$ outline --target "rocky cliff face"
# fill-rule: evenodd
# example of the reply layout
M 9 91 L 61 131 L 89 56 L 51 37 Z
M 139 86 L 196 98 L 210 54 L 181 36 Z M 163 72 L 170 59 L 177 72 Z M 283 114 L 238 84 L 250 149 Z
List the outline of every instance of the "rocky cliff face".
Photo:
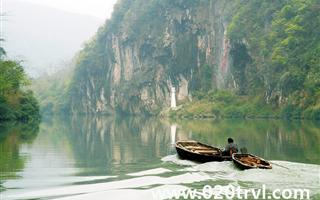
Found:
M 170 87 L 176 87 L 178 100 L 191 99 L 190 91 L 206 88 L 237 88 L 237 84 L 234 80 L 230 71 L 229 41 L 226 35 L 226 28 L 228 24 L 227 15 L 229 7 L 227 1 L 213 1 L 209 0 L 195 1 L 153 1 L 135 0 L 133 1 L 119 1 L 116 7 L 112 19 L 100 28 L 95 38 L 79 53 L 77 66 L 70 89 L 70 107 L 73 113 L 105 113 L 117 111 L 133 113 L 134 114 L 143 112 L 154 113 L 165 107 L 169 106 L 170 100 Z

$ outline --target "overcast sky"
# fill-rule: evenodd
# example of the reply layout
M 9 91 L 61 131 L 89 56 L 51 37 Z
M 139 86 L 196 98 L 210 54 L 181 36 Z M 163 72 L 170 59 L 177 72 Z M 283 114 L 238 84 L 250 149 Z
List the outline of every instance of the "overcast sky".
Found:
M 75 13 L 86 14 L 92 15 L 98 17 L 102 19 L 105 19 L 110 17 L 113 9 L 113 5 L 115 4 L 117 0 L 22 0 L 24 1 L 28 1 L 30 2 L 53 7 L 63 10 Z M 11 0 L 6 0 L 9 1 Z

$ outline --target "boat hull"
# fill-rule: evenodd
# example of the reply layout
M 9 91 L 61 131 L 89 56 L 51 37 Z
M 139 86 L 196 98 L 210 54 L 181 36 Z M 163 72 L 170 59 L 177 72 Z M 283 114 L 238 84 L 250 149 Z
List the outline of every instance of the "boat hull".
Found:
M 176 148 L 177 153 L 179 157 L 179 158 L 183 159 L 190 160 L 202 163 L 209 162 L 214 162 L 212 161 L 219 162 L 228 160 L 231 161 L 231 156 L 222 156 L 221 154 L 221 150 L 215 147 L 214 147 L 204 144 L 197 142 L 198 145 L 202 145 L 205 147 L 219 151 L 219 154 L 217 155 L 209 155 L 193 152 L 179 145 L 182 142 L 177 142 L 175 146 Z
M 272 168 L 271 164 L 267 161 L 257 156 L 250 154 L 244 154 L 236 153 L 232 155 L 232 159 L 235 166 L 242 170 L 251 169 L 272 169 Z M 244 158 L 249 158 L 253 161 L 251 162 L 246 162 Z

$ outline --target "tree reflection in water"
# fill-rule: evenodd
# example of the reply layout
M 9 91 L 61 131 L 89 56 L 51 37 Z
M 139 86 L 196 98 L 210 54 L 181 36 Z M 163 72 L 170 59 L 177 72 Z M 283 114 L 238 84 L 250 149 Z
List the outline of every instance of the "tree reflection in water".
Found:
M 12 179 L 17 178 L 16 172 L 23 170 L 25 162 L 26 157 L 20 154 L 19 150 L 20 144 L 27 143 L 31 143 L 36 137 L 39 131 L 39 122 L 25 123 L 16 123 L 10 122 L 12 123 L 4 123 L 0 125 L 0 173 L 0 191 L 6 189 L 2 187 L 3 180 L 8 179 Z

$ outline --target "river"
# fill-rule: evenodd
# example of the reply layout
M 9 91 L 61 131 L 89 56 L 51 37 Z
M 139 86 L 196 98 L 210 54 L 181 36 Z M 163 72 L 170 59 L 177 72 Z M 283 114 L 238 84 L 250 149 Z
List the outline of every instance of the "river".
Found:
M 31 124 L 16 124 L 8 123 L 0 125 L 0 193 L 1 199 L 164 199 L 169 197 L 156 195 L 154 191 L 200 189 L 207 185 L 213 187 L 218 185 L 223 188 L 230 186 L 245 188 L 261 188 L 265 186 L 268 193 L 276 189 L 300 188 L 309 190 L 311 199 L 320 199 L 320 126 L 318 122 L 304 121 L 248 120 L 167 120 L 154 118 L 126 117 L 46 117 L 39 125 Z M 249 152 L 260 156 L 273 162 L 273 170 L 239 170 L 230 162 L 212 162 L 202 164 L 180 159 L 177 156 L 173 145 L 175 141 L 185 139 L 192 139 L 216 146 L 221 147 L 225 146 L 228 137 L 233 137 L 239 147 L 246 147 Z

